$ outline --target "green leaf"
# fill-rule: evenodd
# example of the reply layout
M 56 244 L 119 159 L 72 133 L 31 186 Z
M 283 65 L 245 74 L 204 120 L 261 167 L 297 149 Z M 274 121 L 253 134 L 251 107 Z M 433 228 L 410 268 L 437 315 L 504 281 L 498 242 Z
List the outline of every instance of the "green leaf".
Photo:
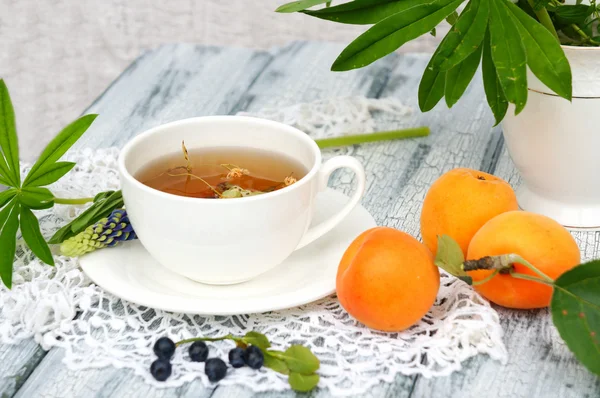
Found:
M 553 321 L 562 338 L 579 361 L 593 373 L 600 375 L 600 261 L 597 260 L 578 266 L 566 272 L 556 279 L 554 291 L 551 302 L 551 309 Z
M 11 187 L 16 184 L 13 184 L 5 177 L 1 174 L 1 170 L 0 172 L 0 185 L 3 185 L 7 187 Z M 1 164 L 1 159 L 0 161 Z M 1 155 L 0 157 L 1 158 Z
M 264 357 L 264 366 L 284 375 L 288 375 L 290 372 L 285 362 L 282 360 L 272 355 L 272 353 L 277 354 L 283 354 L 283 352 L 277 351 L 266 351 Z
M 20 227 L 23 238 L 28 246 L 37 257 L 48 265 L 54 266 L 54 260 L 49 248 L 41 233 L 38 220 L 37 218 L 29 208 L 21 206 L 20 217 Z
M 15 188 L 11 188 L 4 191 L 0 192 L 0 208 L 4 207 L 8 202 L 14 198 L 17 193 L 17 191 Z
M 33 187 L 26 187 L 21 189 L 21 191 L 19 194 L 19 202 L 32 209 L 40 210 L 49 208 L 54 205 L 54 196 L 47 188 Z
M 15 116 L 14 110 L 8 89 L 3 79 L 0 79 L 0 147 L 2 154 L 0 154 L 0 172 L 13 186 L 18 187 L 20 184 L 20 174 L 19 157 L 18 140 L 16 131 Z
M 533 3 L 533 9 L 537 11 L 538 11 L 548 6 L 551 0 L 534 0 Z
M 58 244 L 71 237 L 76 235 L 84 230 L 89 226 L 94 224 L 101 219 L 109 216 L 113 210 L 124 207 L 121 191 L 102 192 L 96 196 L 93 204 L 78 217 L 57 231 L 48 242 L 51 244 Z
M 292 389 L 299 392 L 306 392 L 310 391 L 315 388 L 318 384 L 320 377 L 316 374 L 311 374 L 307 375 L 294 372 L 290 373 L 288 381 Z
M 307 347 L 300 345 L 292 345 L 282 354 L 278 354 L 278 358 L 284 361 L 291 372 L 296 372 L 304 374 L 309 374 L 313 373 L 319 369 L 320 365 L 319 359 Z
M 13 263 L 16 249 L 16 236 L 18 228 L 18 217 L 20 205 L 16 199 L 13 199 L 0 213 L 0 276 L 6 287 L 10 289 L 12 286 Z
M 446 76 L 446 72 L 442 72 L 437 68 L 431 68 L 431 60 L 425 70 L 422 78 L 420 82 L 418 94 L 419 106 L 422 112 L 426 112 L 434 108 L 444 95 Z
M 305 14 L 322 19 L 345 24 L 357 24 L 361 25 L 368 24 L 375 24 L 392 15 L 406 10 L 413 7 L 421 5 L 426 2 L 430 3 L 433 1 L 415 0 L 356 0 L 351 2 L 324 9 L 312 11 L 303 11 Z
M 482 45 L 478 49 L 458 65 L 448 71 L 446 76 L 445 91 L 445 97 L 448 107 L 452 107 L 461 97 L 464 93 L 477 70 L 481 61 L 482 51 Z
M 35 178 L 28 181 L 26 186 L 37 187 L 42 186 L 49 185 L 57 181 L 70 171 L 76 164 L 72 162 L 57 162 L 44 167 L 43 169 L 38 171 L 38 176 Z
M 97 117 L 95 114 L 89 114 L 81 117 L 64 128 L 47 146 L 29 172 L 24 182 L 24 186 L 31 185 L 31 182 L 41 177 L 42 175 L 47 173 L 52 165 L 62 157 L 66 152 L 85 132 Z
M 559 43 L 549 31 L 517 6 L 509 2 L 507 2 L 508 7 L 512 13 L 515 23 L 520 33 L 521 39 L 524 45 L 527 57 L 527 63 L 532 72 L 548 87 L 561 97 L 570 100 L 572 99 L 572 78 L 570 65 Z
M 457 22 L 459 15 L 455 10 L 454 12 L 449 15 L 446 19 L 446 22 L 451 25 L 453 25 Z
M 243 342 L 247 344 L 256 346 L 262 350 L 266 350 L 267 348 L 272 347 L 267 337 L 263 334 L 254 331 L 250 331 L 242 338 Z
M 343 50 L 332 66 L 332 71 L 344 71 L 363 67 L 391 53 L 406 43 L 430 31 L 434 28 L 458 7 L 465 0 L 435 0 L 430 3 L 424 3 L 395 14 L 381 21 L 362 34 Z
M 432 67 L 439 68 L 443 71 L 449 70 L 455 67 L 479 49 L 485 35 L 488 23 L 489 13 L 489 0 L 471 0 L 454 25 L 441 43 L 436 51 L 432 60 Z
M 504 92 L 507 101 L 516 105 L 515 114 L 521 113 L 526 103 L 528 92 L 526 70 L 526 54 L 522 42 L 521 36 L 514 22 L 510 12 L 507 6 L 507 0 L 491 1 L 489 28 L 491 44 L 491 54 L 496 70 L 497 75 Z
M 484 40 L 483 47 L 482 69 L 483 81 L 487 100 L 495 118 L 496 125 L 500 123 L 506 114 L 508 107 L 508 102 L 505 96 L 499 80 L 497 74 L 492 58 L 491 52 L 489 32 L 488 31 Z
M 294 1 L 283 5 L 277 8 L 275 11 L 281 13 L 291 13 L 301 11 L 312 7 L 318 5 L 327 3 L 331 0 L 302 0 L 298 1 Z
M 463 252 L 458 243 L 448 235 L 443 235 L 438 237 L 438 247 L 435 261 L 435 265 L 452 275 L 464 281 L 470 285 L 472 284 L 472 278 L 463 270 L 462 266 L 465 261 Z
M 556 17 L 558 17 L 561 22 L 568 23 L 585 23 L 586 19 L 594 12 L 595 8 L 589 5 L 577 4 L 579 5 L 563 5 L 555 7 L 552 11 L 553 11 Z

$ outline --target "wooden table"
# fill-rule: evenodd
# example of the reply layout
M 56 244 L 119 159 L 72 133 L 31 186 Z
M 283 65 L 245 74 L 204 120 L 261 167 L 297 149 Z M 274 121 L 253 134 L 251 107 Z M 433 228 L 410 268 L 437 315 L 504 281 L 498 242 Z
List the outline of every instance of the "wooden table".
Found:
M 233 114 L 244 110 L 255 111 L 265 107 L 280 107 L 331 97 L 359 95 L 370 97 L 396 97 L 416 110 L 402 122 L 402 126 L 381 124 L 382 129 L 426 125 L 431 126 L 432 134 L 429 138 L 365 145 L 337 150 L 357 157 L 364 163 L 368 174 L 368 185 L 363 204 L 375 217 L 379 224 L 398 228 L 418 236 L 418 221 L 421 203 L 428 186 L 443 172 L 458 166 L 476 168 L 501 176 L 517 186 L 519 178 L 505 149 L 500 128 L 492 128 L 493 120 L 485 101 L 480 77 L 470 87 L 465 97 L 450 112 L 442 103 L 431 113 L 421 114 L 416 103 L 418 82 L 429 56 L 416 54 L 394 54 L 364 69 L 345 73 L 331 73 L 328 68 L 344 46 L 328 43 L 298 42 L 269 52 L 246 49 L 208 47 L 183 44 L 169 45 L 144 53 L 85 111 L 101 114 L 78 145 L 82 147 L 100 147 L 121 146 L 133 136 L 153 126 L 178 119 L 202 115 Z M 410 397 L 600 397 L 600 380 L 577 362 L 562 342 L 552 324 L 548 311 L 513 311 L 497 308 L 501 315 L 509 357 L 508 365 L 503 365 L 482 355 L 464 361 L 462 370 L 447 377 L 428 379 L 417 376 L 397 376 L 394 383 L 378 385 L 365 396 Z M 70 371 L 60 362 L 64 351 L 55 348 L 46 353 L 31 339 L 17 345 L 0 347 L 0 397 L 42 397 L 250 397 L 253 393 L 241 387 L 204 387 L 199 380 L 176 389 L 155 389 L 145 384 L 130 371 L 111 367 L 81 371 Z M 598 252 L 600 233 L 575 233 L 585 258 L 594 257 Z M 289 397 L 297 395 L 289 391 L 282 393 L 259 394 L 270 397 Z M 317 397 L 328 397 L 328 390 L 317 390 L 310 395 Z M 339 189 L 348 191 L 352 185 L 337 179 Z

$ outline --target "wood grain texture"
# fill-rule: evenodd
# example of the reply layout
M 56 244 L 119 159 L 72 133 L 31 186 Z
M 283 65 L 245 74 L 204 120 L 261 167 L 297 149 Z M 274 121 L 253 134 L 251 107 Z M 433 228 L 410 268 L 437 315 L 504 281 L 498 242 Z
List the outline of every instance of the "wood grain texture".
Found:
M 27 339 L 16 345 L 4 345 L 0 346 L 0 398 L 12 397 L 25 382 L 44 357 L 46 354 L 33 339 Z
M 91 106 L 90 111 L 102 114 L 80 142 L 79 147 L 120 146 L 131 137 L 150 127 L 169 121 L 199 115 L 235 113 L 242 110 L 255 111 L 265 107 L 280 107 L 336 96 L 361 95 L 372 97 L 394 97 L 415 108 L 415 113 L 400 120 L 386 120 L 384 115 L 377 116 L 379 128 L 384 129 L 428 125 L 433 132 L 428 138 L 371 144 L 326 151 L 325 158 L 341 153 L 354 156 L 364 163 L 368 178 L 367 192 L 362 204 L 375 216 L 379 224 L 399 228 L 418 237 L 421 203 L 429 185 L 444 172 L 457 166 L 477 168 L 500 175 L 514 184 L 520 182 L 505 149 L 500 128 L 492 128 L 493 118 L 485 102 L 479 74 L 464 96 L 451 111 L 441 104 L 425 116 L 417 111 L 417 90 L 420 77 L 428 60 L 427 56 L 411 54 L 390 56 L 366 68 L 346 73 L 330 73 L 329 66 L 343 46 L 336 44 L 297 42 L 276 51 L 266 52 L 187 45 L 166 46 L 143 55 Z M 462 370 L 447 377 L 430 379 L 397 375 L 394 383 L 380 385 L 361 397 L 600 397 L 600 381 L 577 363 L 561 341 L 546 311 L 512 311 L 499 308 L 510 358 L 506 366 L 481 355 L 464 362 Z M 15 395 L 21 397 L 143 397 L 290 397 L 297 396 L 328 397 L 328 390 L 319 390 L 301 396 L 290 391 L 256 394 L 240 386 L 220 386 L 205 388 L 199 380 L 177 389 L 155 389 L 146 385 L 129 370 L 108 368 L 69 372 L 61 362 L 62 350 L 51 350 Z M 5 355 L 2 347 L 0 357 L 13 354 L 14 369 L 33 369 L 41 357 L 35 349 Z M 576 233 L 577 238 L 586 257 L 597 256 L 600 233 Z M 353 190 L 352 175 L 336 172 L 330 184 L 346 192 Z M 0 362 L 0 374 L 8 374 L 5 363 Z M 19 387 L 16 383 L 8 392 L 7 397 Z

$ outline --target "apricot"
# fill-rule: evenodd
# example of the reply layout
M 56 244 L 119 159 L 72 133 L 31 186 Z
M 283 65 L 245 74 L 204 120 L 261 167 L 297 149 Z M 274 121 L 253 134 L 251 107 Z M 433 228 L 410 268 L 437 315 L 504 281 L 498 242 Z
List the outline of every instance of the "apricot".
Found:
M 514 211 L 501 214 L 487 222 L 474 236 L 468 248 L 467 259 L 479 259 L 486 256 L 493 256 L 505 254 L 517 254 L 548 276 L 554 279 L 580 263 L 580 251 L 572 235 L 561 225 L 548 217 L 524 211 Z M 553 290 L 550 286 L 531 281 L 513 278 L 510 274 L 498 274 L 489 281 L 474 287 L 477 291 L 489 300 L 504 307 L 523 309 L 541 308 L 549 306 Z M 487 270 L 469 271 L 474 281 L 479 281 L 489 276 L 492 271 Z M 514 272 L 535 276 L 539 276 L 523 264 L 515 263 Z
M 338 298 L 341 304 L 351 316 L 370 328 L 385 331 L 401 331 L 413 325 L 424 316 L 434 303 L 440 284 L 439 270 L 434 264 L 433 256 L 426 247 L 410 235 L 391 228 L 377 227 L 362 233 L 349 247 L 343 256 L 338 269 L 336 281 Z
M 459 244 L 465 256 L 470 242 L 477 231 L 488 221 L 499 214 L 509 211 L 518 210 L 518 205 L 515 192 L 507 182 L 493 175 L 479 171 L 465 168 L 458 168 L 449 171 L 437 179 L 432 185 L 427 193 L 423 203 L 420 222 L 422 238 L 424 243 L 435 256 L 437 249 L 437 237 L 446 234 L 452 238 Z

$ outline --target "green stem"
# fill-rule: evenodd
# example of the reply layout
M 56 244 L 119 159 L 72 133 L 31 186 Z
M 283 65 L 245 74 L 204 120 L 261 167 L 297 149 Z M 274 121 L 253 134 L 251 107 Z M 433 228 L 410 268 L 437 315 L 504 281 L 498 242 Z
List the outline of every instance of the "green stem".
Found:
M 228 335 L 220 337 L 213 338 L 207 337 L 199 337 L 182 340 L 176 343 L 176 347 L 184 344 L 191 343 L 198 341 L 208 341 L 210 342 L 228 340 L 232 340 L 237 342 L 240 339 L 230 334 L 228 334 Z
M 599 43 L 595 41 L 588 35 L 576 24 L 571 24 L 571 26 L 575 31 L 577 33 L 580 35 L 585 43 L 594 45 L 598 45 Z
M 411 138 L 428 136 L 430 133 L 429 127 L 416 127 L 418 128 L 413 128 L 390 131 L 372 133 L 355 135 L 349 135 L 337 137 L 321 139 L 315 141 L 321 149 L 335 147 L 346 146 L 371 142 L 390 140 Z
M 541 276 L 545 283 L 552 285 L 553 285 L 554 281 L 554 280 L 545 274 L 540 270 L 537 268 L 532 264 L 520 256 L 516 255 L 514 255 L 514 259 L 513 263 L 516 262 L 526 266 L 534 272 Z
M 473 280 L 472 285 L 475 286 L 481 285 L 488 282 L 500 272 L 501 271 L 497 269 L 491 274 L 487 277 L 479 281 L 474 281 Z
M 511 270 L 510 275 L 514 278 L 521 279 L 535 282 L 548 285 L 550 286 L 554 286 L 553 282 L 549 281 L 533 276 L 530 275 L 513 272 Z
M 93 198 L 82 198 L 74 199 L 58 198 L 54 198 L 54 203 L 58 204 L 69 205 L 79 205 L 88 203 L 93 201 L 95 199 Z
M 529 5 L 531 6 L 535 13 L 540 23 L 548 29 L 555 37 L 559 42 L 559 37 L 548 12 L 546 8 L 542 8 L 536 11 L 535 7 L 534 0 L 528 0 Z

